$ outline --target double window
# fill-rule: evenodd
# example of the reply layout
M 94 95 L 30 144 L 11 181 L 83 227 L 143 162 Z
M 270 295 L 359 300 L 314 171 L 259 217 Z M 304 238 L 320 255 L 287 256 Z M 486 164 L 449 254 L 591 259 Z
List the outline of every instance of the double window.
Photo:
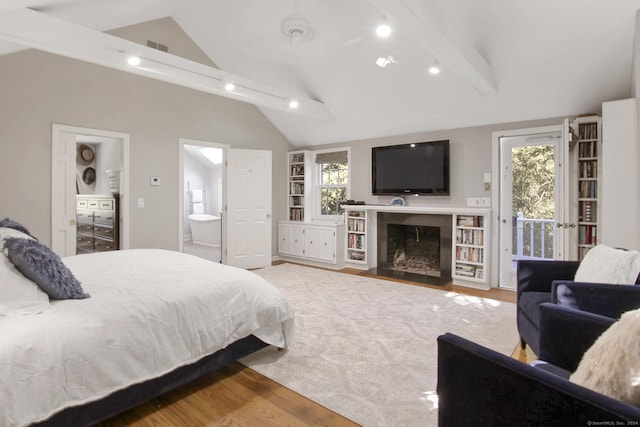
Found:
M 342 149 L 338 151 L 329 151 L 317 152 L 315 158 L 317 173 L 319 211 L 320 217 L 335 216 L 343 214 L 344 210 L 341 206 L 347 199 L 348 195 L 349 173 L 349 154 L 347 150 Z

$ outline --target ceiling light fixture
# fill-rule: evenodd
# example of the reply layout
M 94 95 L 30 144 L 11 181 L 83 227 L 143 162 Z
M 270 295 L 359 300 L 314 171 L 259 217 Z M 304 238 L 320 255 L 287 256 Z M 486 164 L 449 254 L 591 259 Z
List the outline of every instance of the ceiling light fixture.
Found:
M 281 30 L 284 36 L 287 37 L 290 43 L 304 43 L 313 39 L 313 33 L 310 24 L 305 18 L 297 15 L 292 15 L 282 20 L 281 25 Z
M 228 83 L 225 83 L 224 87 L 226 91 L 233 91 L 235 89 L 236 85 L 230 82 L 226 82 Z
M 389 37 L 392 31 L 390 26 L 385 22 L 385 23 L 380 24 L 376 29 L 376 35 L 381 38 L 385 38 Z
M 131 55 L 127 58 L 127 63 L 131 66 L 136 66 L 140 65 L 141 61 L 141 59 L 139 56 Z
M 290 100 L 288 104 L 290 109 L 297 109 L 299 106 L 299 102 L 296 100 Z
M 384 68 L 385 67 L 389 64 L 397 64 L 397 62 L 392 55 L 387 55 L 387 57 L 378 57 L 376 61 L 376 64 L 380 67 Z
M 439 65 L 439 62 L 436 60 L 429 68 L 429 73 L 433 75 L 438 75 L 441 71 L 441 69 Z

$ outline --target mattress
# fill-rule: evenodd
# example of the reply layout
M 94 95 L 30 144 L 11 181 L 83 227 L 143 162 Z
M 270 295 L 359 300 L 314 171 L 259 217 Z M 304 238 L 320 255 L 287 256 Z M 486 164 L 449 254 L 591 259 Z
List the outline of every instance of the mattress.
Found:
M 177 368 L 194 362 L 250 334 L 271 345 L 287 348 L 294 334 L 294 312 L 276 288 L 252 272 L 207 261 L 193 256 L 171 251 L 151 249 L 137 249 L 73 256 L 62 259 L 81 282 L 83 289 L 92 297 L 80 300 L 52 300 L 49 309 L 42 314 L 0 316 L 0 376 L 3 380 L 0 386 L 0 425 L 23 425 L 42 420 L 65 408 L 93 401 L 134 384 L 163 375 Z

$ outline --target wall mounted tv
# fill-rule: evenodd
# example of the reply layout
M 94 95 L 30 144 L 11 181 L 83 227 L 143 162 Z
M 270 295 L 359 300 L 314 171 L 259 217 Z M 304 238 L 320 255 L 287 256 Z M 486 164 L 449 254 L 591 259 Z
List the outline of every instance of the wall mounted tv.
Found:
M 437 141 L 378 147 L 372 147 L 372 191 L 374 195 L 449 195 L 449 164 L 450 160 L 449 153 L 449 140 Z

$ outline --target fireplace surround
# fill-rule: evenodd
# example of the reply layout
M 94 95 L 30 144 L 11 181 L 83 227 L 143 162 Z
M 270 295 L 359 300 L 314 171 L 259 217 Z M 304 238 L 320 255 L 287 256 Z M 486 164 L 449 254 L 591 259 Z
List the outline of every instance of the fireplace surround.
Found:
M 377 266 L 369 271 L 370 274 L 404 279 L 431 284 L 442 285 L 451 282 L 452 246 L 452 216 L 445 214 L 424 214 L 385 212 L 377 212 Z

